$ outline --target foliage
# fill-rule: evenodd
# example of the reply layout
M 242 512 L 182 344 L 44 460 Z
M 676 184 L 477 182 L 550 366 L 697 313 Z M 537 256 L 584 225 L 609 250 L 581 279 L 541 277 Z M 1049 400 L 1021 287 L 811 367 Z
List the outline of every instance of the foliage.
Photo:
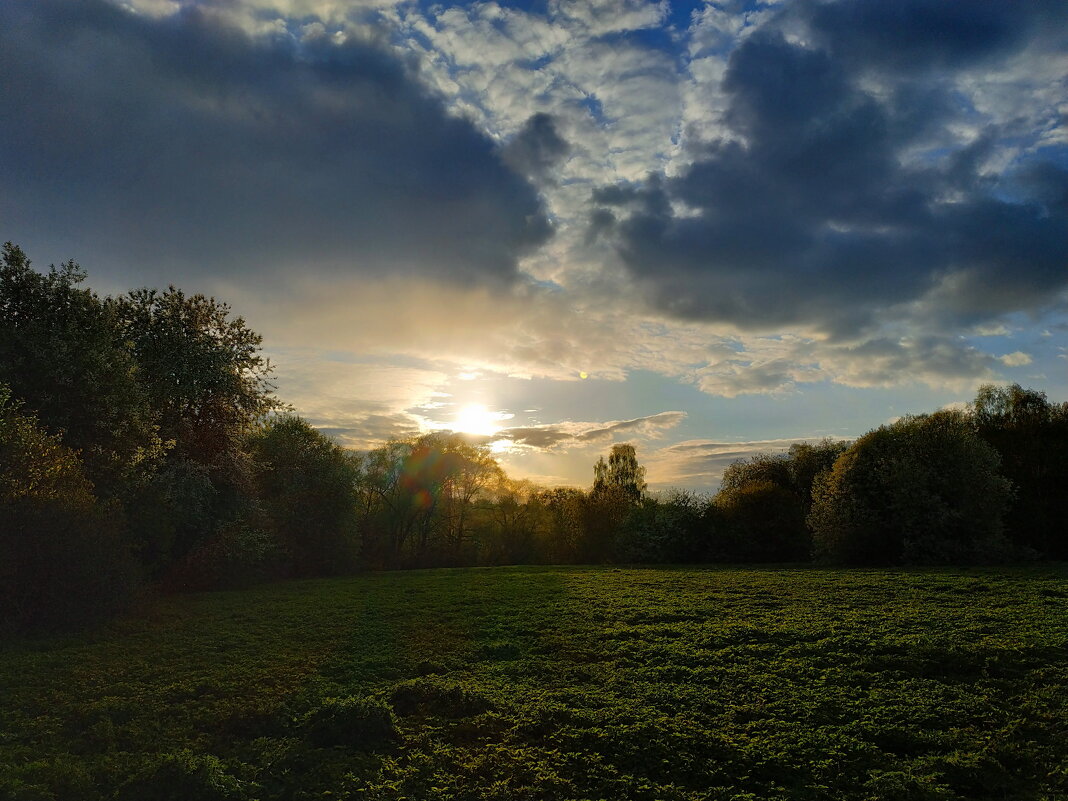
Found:
M 196 798 L 205 801 L 246 801 L 249 797 L 244 783 L 229 773 L 219 759 L 209 754 L 197 754 L 188 748 L 175 753 L 162 754 L 158 759 L 150 761 L 140 772 L 118 788 L 118 801 L 142 801 L 147 798 L 159 801 L 185 801 Z
M 210 535 L 216 525 L 217 490 L 211 479 L 209 467 L 187 459 L 169 458 L 148 480 L 141 482 L 127 493 L 125 509 L 137 555 L 151 579 L 160 579 L 173 566 L 181 562 Z
M 376 750 L 390 747 L 398 738 L 393 709 L 379 698 L 356 698 L 347 696 L 327 698 L 307 715 L 305 724 L 309 740 L 322 747 L 341 746 L 362 750 Z
M 114 511 L 98 504 L 76 453 L 62 444 L 59 437 L 45 434 L 34 416 L 23 414 L 11 398 L 10 388 L 0 383 L 0 630 L 13 628 L 42 629 L 91 621 L 107 615 L 128 601 L 135 582 L 135 570 Z
M 166 291 L 140 289 L 108 301 L 108 306 L 121 322 L 123 338 L 129 343 L 152 408 L 157 412 L 162 437 L 174 443 L 173 456 L 215 467 L 223 465 L 225 454 L 239 448 L 242 440 L 269 412 L 282 408 L 268 379 L 272 366 L 258 351 L 263 338 L 248 328 L 241 316 L 230 320 L 230 306 L 199 294 L 189 296 L 172 286 Z
M 394 441 L 370 452 L 364 462 L 360 507 L 366 559 L 374 566 L 422 566 L 462 563 L 469 560 L 475 503 L 503 480 L 503 473 L 487 447 L 473 444 L 459 434 L 430 433 L 408 441 Z
M 830 470 L 836 460 L 848 447 L 848 443 L 826 439 L 816 443 L 794 443 L 785 454 L 762 453 L 748 459 L 734 462 L 725 471 L 715 502 L 719 515 L 721 532 L 714 542 L 709 556 L 715 561 L 748 562 L 804 561 L 809 558 L 812 546 L 810 533 L 805 521 L 811 509 L 813 485 L 822 474 Z
M 539 526 L 544 516 L 544 510 L 537 496 L 539 489 L 529 481 L 518 481 L 509 479 L 501 472 L 478 515 L 481 520 L 480 530 L 476 535 L 482 554 L 480 562 L 486 564 L 530 564 L 539 561 L 547 545 L 539 536 Z
M 617 540 L 623 525 L 634 508 L 633 494 L 625 487 L 610 483 L 602 483 L 593 487 L 589 493 L 584 496 L 582 508 L 582 537 L 580 543 L 579 556 L 580 562 L 597 564 L 615 561 L 617 556 L 616 552 Z
M 359 469 L 355 458 L 298 416 L 286 415 L 271 419 L 249 437 L 248 446 L 255 469 L 259 491 L 266 513 L 287 555 L 293 575 L 301 576 L 334 575 L 351 571 L 356 567 L 359 550 L 356 497 Z
M 721 480 L 720 491 L 729 493 L 738 490 L 751 483 L 771 484 L 786 489 L 792 488 L 792 483 L 789 458 L 784 454 L 760 453 L 747 459 L 737 460 L 727 467 Z
M 1011 496 L 1011 484 L 1000 475 L 998 453 L 975 434 L 963 416 L 946 411 L 927 416 L 909 417 L 866 434 L 837 460 L 833 469 L 818 479 L 810 519 L 817 556 L 826 561 L 865 564 L 931 563 L 956 564 L 1004 558 L 1007 552 L 1002 533 L 1002 518 Z
M 216 557 L 225 560 L 206 572 L 214 576 L 232 568 L 236 577 L 257 572 L 259 564 L 235 564 L 236 553 L 255 559 L 262 549 L 242 533 L 258 502 L 243 438 L 277 403 L 267 379 L 271 367 L 259 354 L 260 339 L 240 318 L 230 319 L 228 306 L 200 295 L 188 296 L 173 287 L 165 292 L 143 289 L 119 298 L 102 298 L 79 285 L 87 276 L 73 261 L 39 275 L 21 250 L 9 242 L 0 261 L 0 376 L 48 434 L 61 435 L 62 445 L 77 452 L 93 501 L 64 506 L 63 537 L 111 542 L 113 566 L 124 569 L 129 560 L 128 541 L 151 579 L 172 579 L 175 569 L 188 575 L 192 565 Z M 75 560 L 79 551 L 73 547 L 48 558 Z M 104 581 L 110 573 L 86 557 Z M 54 503 L 49 514 L 60 514 Z
M 9 242 L 4 245 L 0 265 L 0 378 L 52 434 L 62 434 L 65 445 L 79 451 L 87 474 L 99 492 L 108 497 L 119 492 L 121 483 L 135 480 L 144 470 L 150 470 L 162 453 L 162 443 L 156 429 L 156 415 L 139 377 L 137 363 L 124 344 L 120 322 L 113 308 L 90 290 L 78 287 L 87 274 L 71 261 L 44 274 L 36 273 L 22 250 Z
M 581 490 L 568 487 L 541 490 L 532 497 L 532 502 L 539 510 L 539 551 L 546 564 L 572 564 L 578 562 L 582 551 L 585 496 Z
M 282 574 L 285 555 L 269 522 L 262 514 L 251 513 L 243 517 L 220 525 L 214 535 L 203 540 L 172 567 L 164 578 L 163 585 L 168 591 L 190 591 L 246 587 L 258 581 Z
M 812 504 L 812 490 L 818 476 L 832 469 L 838 457 L 848 449 L 852 443 L 848 441 L 825 438 L 817 443 L 802 442 L 792 444 L 787 452 L 786 463 L 788 468 L 790 485 L 798 499 L 804 516 L 809 514 Z
M 981 801 L 1064 798 L 1068 788 L 1068 619 L 1064 614 L 1068 575 L 1059 567 L 925 570 L 517 568 L 421 571 L 263 585 L 249 590 L 164 598 L 144 617 L 119 620 L 94 634 L 4 643 L 0 665 L 0 797 L 103 799 L 125 798 L 388 799 L 628 799 L 698 801 L 752 798 L 800 801 L 911 798 Z
M 720 491 L 714 498 L 722 530 L 713 555 L 715 561 L 738 562 L 778 562 L 805 561 L 809 558 L 810 538 L 806 527 L 802 504 L 797 495 L 789 489 L 768 480 L 749 480 Z
M 639 503 L 646 489 L 645 468 L 638 463 L 635 447 L 630 444 L 614 444 L 611 449 L 607 463 L 602 456 L 594 466 L 595 478 L 592 493 L 602 492 L 608 488 L 617 488 L 631 504 Z
M 618 560 L 625 563 L 693 563 L 708 560 L 710 541 L 714 534 L 712 521 L 713 515 L 709 500 L 694 493 L 676 490 L 656 499 L 648 497 L 630 511 L 617 540 L 616 555 Z
M 1006 519 L 1007 532 L 1016 545 L 1030 549 L 1047 558 L 1068 559 L 1068 494 L 1065 490 L 1068 485 L 1068 404 L 1051 404 L 1043 393 L 1013 385 L 1001 387 L 988 384 L 980 388 L 969 411 L 978 434 L 999 452 L 1003 474 L 1016 486 L 1016 493 Z

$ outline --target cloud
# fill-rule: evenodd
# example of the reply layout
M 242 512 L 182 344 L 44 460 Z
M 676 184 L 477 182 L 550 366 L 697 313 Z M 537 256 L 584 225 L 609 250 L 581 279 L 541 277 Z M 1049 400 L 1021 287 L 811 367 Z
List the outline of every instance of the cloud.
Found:
M 1063 244 L 1068 238 L 1068 174 L 1043 142 L 1050 127 L 1064 129 L 1065 75 L 1048 71 L 1066 63 L 1056 38 L 1047 32 L 1068 26 L 1068 6 L 1042 3 L 1019 8 L 990 3 L 960 5 L 916 0 L 902 4 L 855 2 L 790 4 L 733 49 L 719 85 L 725 99 L 720 139 L 693 143 L 694 160 L 674 175 L 654 174 L 637 188 L 609 185 L 593 195 L 590 224 L 612 248 L 652 307 L 681 319 L 723 322 L 745 331 L 798 330 L 840 340 L 885 336 L 889 325 L 910 324 L 934 335 L 989 322 L 1016 311 L 1041 311 L 1068 287 Z M 981 78 L 1013 85 L 1028 104 L 1011 106 L 979 86 Z
M 546 450 L 568 445 L 577 445 L 610 441 L 619 435 L 640 436 L 647 437 L 660 435 L 663 431 L 675 427 L 687 417 L 686 412 L 668 411 L 649 416 L 626 420 L 600 423 L 582 422 L 565 422 L 554 424 L 503 429 L 494 435 L 494 439 L 510 440 L 517 445 Z
M 448 382 L 447 373 L 431 369 L 341 358 L 337 354 L 311 348 L 293 348 L 267 351 L 275 370 L 274 378 L 279 396 L 292 405 L 313 425 L 334 437 L 347 448 L 366 449 L 376 447 L 389 440 L 409 437 L 421 433 L 423 420 L 415 410 L 428 407 L 445 397 L 443 390 Z
M 567 25 L 588 36 L 596 37 L 654 27 L 664 19 L 668 9 L 668 3 L 664 0 L 654 3 L 647 0 L 587 0 L 581 3 L 575 3 L 568 0 L 550 0 L 550 13 L 565 20 Z
M 561 137 L 557 130 L 557 123 L 550 114 L 539 112 L 531 116 L 520 131 L 509 143 L 503 152 L 505 161 L 520 173 L 543 181 L 549 178 L 553 169 L 570 151 L 570 147 L 566 140 Z
M 800 437 L 736 442 L 728 442 L 709 440 L 687 440 L 655 451 L 644 460 L 649 474 L 656 479 L 652 483 L 659 487 L 673 486 L 709 490 L 715 489 L 727 467 L 737 461 L 747 459 L 761 453 L 786 451 L 795 443 L 820 441 L 824 437 Z
M 96 263 L 154 280 L 176 274 L 227 275 L 263 282 L 298 271 L 330 278 L 348 275 L 434 275 L 440 279 L 508 284 L 517 279 L 517 259 L 545 241 L 551 232 L 537 190 L 505 164 L 493 140 L 447 110 L 422 84 L 413 68 L 377 42 L 350 34 L 332 35 L 319 23 L 295 30 L 273 24 L 256 36 L 224 22 L 213 6 L 186 5 L 166 16 L 136 14 L 100 0 L 0 4 L 0 101 L 0 162 L 6 166 L 0 194 L 7 234 L 31 248 L 46 241 L 50 252 L 67 248 L 95 272 Z
M 1028 365 L 1032 363 L 1032 357 L 1021 351 L 1017 351 L 998 357 L 998 361 L 1009 367 L 1018 367 Z

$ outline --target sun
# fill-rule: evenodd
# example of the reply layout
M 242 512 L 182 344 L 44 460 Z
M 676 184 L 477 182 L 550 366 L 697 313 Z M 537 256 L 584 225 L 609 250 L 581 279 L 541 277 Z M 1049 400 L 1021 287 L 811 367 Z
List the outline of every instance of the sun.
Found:
M 490 436 L 500 430 L 499 415 L 489 411 L 484 404 L 467 404 L 458 411 L 455 420 L 452 425 L 454 431 L 470 434 Z

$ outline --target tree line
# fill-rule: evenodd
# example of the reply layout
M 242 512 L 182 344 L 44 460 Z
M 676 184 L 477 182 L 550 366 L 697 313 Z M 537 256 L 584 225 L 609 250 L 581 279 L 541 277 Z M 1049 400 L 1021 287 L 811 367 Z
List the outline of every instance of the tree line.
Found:
M 1068 407 L 1022 387 L 984 386 L 966 410 L 907 417 L 850 442 L 798 443 L 782 454 L 762 454 L 729 466 L 715 495 L 680 491 L 650 494 L 634 446 L 620 443 L 594 465 L 590 489 L 541 487 L 508 478 L 485 445 L 463 435 L 441 431 L 396 441 L 362 454 L 345 450 L 292 412 L 276 397 L 259 337 L 226 304 L 171 287 L 103 298 L 81 285 L 87 275 L 73 262 L 38 273 L 18 247 L 7 243 L 0 259 L 0 629 L 44 629 L 106 617 L 148 589 L 181 590 L 236 587 L 264 579 L 334 575 L 369 569 L 536 563 L 820 562 L 861 564 L 964 563 L 1032 558 L 1067 559 Z

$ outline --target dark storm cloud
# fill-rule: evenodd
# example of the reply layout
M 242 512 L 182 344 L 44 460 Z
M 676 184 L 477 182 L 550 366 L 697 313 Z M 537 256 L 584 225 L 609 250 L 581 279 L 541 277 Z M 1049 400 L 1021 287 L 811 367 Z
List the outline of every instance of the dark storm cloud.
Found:
M 570 145 L 557 131 L 556 122 L 552 115 L 542 112 L 531 115 L 517 135 L 508 143 L 503 152 L 506 162 L 519 172 L 538 180 L 551 179 L 552 169 L 570 153 Z
M 503 162 L 490 140 L 465 121 L 448 116 L 440 101 L 428 94 L 407 66 L 375 44 L 324 36 L 253 38 L 192 7 L 162 20 L 135 15 L 102 0 L 0 3 L 0 163 L 3 169 L 0 197 L 5 237 L 66 247 L 86 264 L 95 256 L 167 274 L 168 267 L 269 277 L 278 268 L 299 266 L 328 275 L 343 271 L 427 273 L 449 279 L 513 279 L 517 256 L 547 239 L 549 226 L 536 190 Z
M 1064 47 L 1043 31 L 1068 29 L 1066 4 L 941 3 L 916 0 L 899 3 L 870 2 L 798 3 L 742 43 L 731 56 L 723 83 L 730 104 L 725 117 L 733 138 L 707 145 L 678 177 L 653 176 L 640 191 L 610 187 L 594 193 L 590 232 L 608 238 L 655 305 L 678 317 L 724 321 L 760 330 L 783 325 L 811 325 L 831 334 L 852 336 L 891 320 L 919 314 L 935 330 L 978 322 L 1007 312 L 1041 307 L 1068 285 L 1065 253 L 1068 240 L 1068 175 L 1038 151 L 1003 175 L 989 175 L 989 160 L 1008 139 L 1021 136 L 1018 119 L 984 119 L 962 99 L 954 81 L 966 69 L 1004 69 L 1010 56 L 1041 57 L 1040 34 L 1049 38 L 1041 47 Z M 984 133 L 965 146 L 955 144 L 944 134 L 949 125 L 986 125 Z M 799 28 L 807 33 L 804 44 L 786 34 Z
M 816 41 L 855 63 L 910 72 L 968 66 L 1012 52 L 1033 36 L 1058 35 L 1056 26 L 1064 24 L 1064 0 L 1031 0 L 1025 4 L 1006 3 L 1002 0 L 972 0 L 962 3 L 927 0 L 864 0 L 830 3 L 802 0 L 792 12 L 806 18 Z

